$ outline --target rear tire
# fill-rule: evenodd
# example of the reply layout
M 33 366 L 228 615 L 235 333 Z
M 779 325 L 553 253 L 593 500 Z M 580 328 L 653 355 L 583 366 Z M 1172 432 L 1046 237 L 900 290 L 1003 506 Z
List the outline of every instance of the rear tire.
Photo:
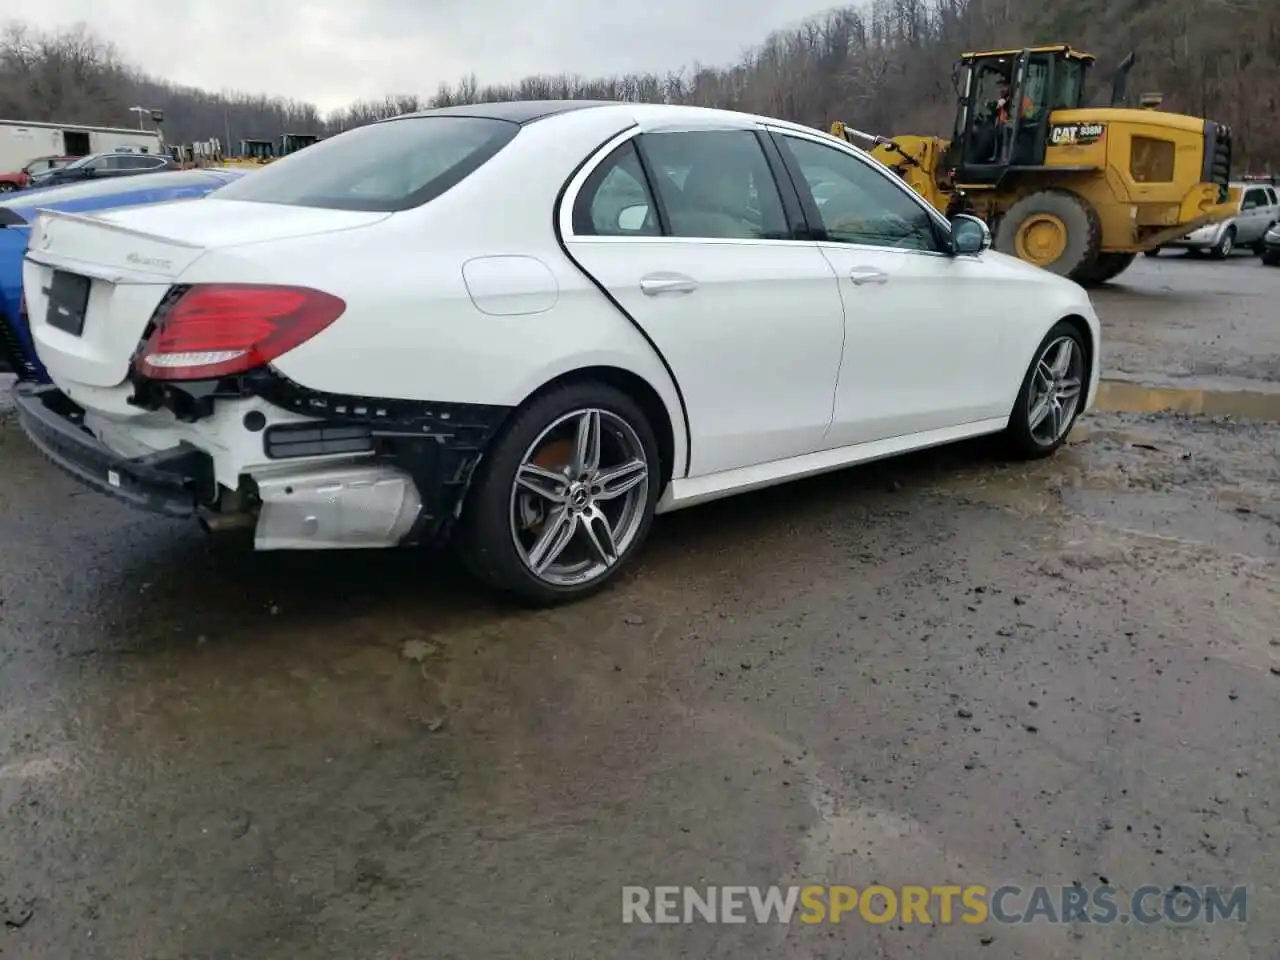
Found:
M 639 406 L 625 392 L 598 382 L 572 383 L 545 393 L 514 414 L 482 462 L 466 499 L 455 542 L 464 565 L 479 579 L 530 604 L 540 606 L 576 601 L 598 591 L 620 574 L 648 536 L 661 486 L 662 468 L 655 433 Z
M 1264 252 L 1262 255 L 1262 263 L 1267 266 L 1280 266 L 1280 252 Z
M 1090 373 L 1086 363 L 1087 355 L 1081 335 L 1073 324 L 1062 320 L 1049 331 L 1036 349 L 1019 391 L 1008 425 L 1001 439 L 1005 452 L 1014 459 L 1027 460 L 1041 459 L 1052 454 L 1065 442 L 1086 398 Z
M 16 192 L 18 188 L 16 185 L 10 182 L 0 182 L 0 194 L 5 194 L 11 192 Z
M 1099 254 L 1092 267 L 1081 275 L 1080 282 L 1088 284 L 1104 284 L 1115 278 L 1127 269 L 1136 260 L 1136 253 L 1104 253 Z
M 1015 202 L 1003 216 L 994 244 L 998 251 L 1024 260 L 1058 275 L 1076 279 L 1091 267 L 1098 256 L 1101 243 L 1101 224 L 1095 211 L 1084 199 L 1067 190 L 1051 189 L 1033 193 Z M 1040 224 L 1051 239 L 1060 231 L 1065 231 L 1065 237 L 1042 248 L 1033 239 L 1030 232 Z

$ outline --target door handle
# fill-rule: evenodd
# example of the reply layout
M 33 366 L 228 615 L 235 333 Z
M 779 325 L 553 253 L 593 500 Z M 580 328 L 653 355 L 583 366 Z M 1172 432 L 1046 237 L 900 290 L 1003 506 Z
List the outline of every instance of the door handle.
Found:
M 650 296 L 656 296 L 666 293 L 673 293 L 684 294 L 694 292 L 698 286 L 697 281 L 690 277 L 681 274 L 669 273 L 655 273 L 643 277 L 640 281 L 640 288 L 643 294 Z
M 850 270 L 849 278 L 856 285 L 862 285 L 870 283 L 883 284 L 887 282 L 890 274 L 872 267 L 855 267 Z

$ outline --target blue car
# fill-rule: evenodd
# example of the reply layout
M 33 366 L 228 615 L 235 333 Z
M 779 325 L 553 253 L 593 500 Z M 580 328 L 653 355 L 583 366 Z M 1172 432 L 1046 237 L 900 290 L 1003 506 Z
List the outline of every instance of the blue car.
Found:
M 24 310 L 22 291 L 22 264 L 29 238 L 30 224 L 41 209 L 80 213 L 100 212 L 109 209 L 201 197 L 243 175 L 245 170 L 204 169 L 143 174 L 127 177 L 24 190 L 0 201 L 0 372 L 7 370 L 23 381 L 48 382 L 48 377 L 34 350 Z

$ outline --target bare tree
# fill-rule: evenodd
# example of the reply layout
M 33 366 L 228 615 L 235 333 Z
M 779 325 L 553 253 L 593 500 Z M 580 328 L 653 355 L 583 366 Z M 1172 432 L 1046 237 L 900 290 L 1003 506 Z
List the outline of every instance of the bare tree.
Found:
M 1240 160 L 1262 170 L 1280 159 L 1280 129 L 1272 121 L 1280 78 L 1280 0 L 927 0 L 866 0 L 765 37 L 733 65 L 713 66 L 695 63 L 677 72 L 589 78 L 568 74 L 527 77 L 512 84 L 482 84 L 474 74 L 441 86 L 428 98 L 409 92 L 357 103 L 324 117 L 313 104 L 230 91 L 214 92 L 178 86 L 145 75 L 120 60 L 114 48 L 81 26 L 46 34 L 16 22 L 0 28 L 0 117 L 118 125 L 133 123 L 128 107 L 137 103 L 166 111 L 166 135 L 173 141 L 278 137 L 282 133 L 328 134 L 426 107 L 512 99 L 595 99 L 696 104 L 777 115 L 823 128 L 837 118 L 877 132 L 948 134 L 956 103 L 951 70 L 961 51 L 984 48 L 1013 48 L 1039 42 L 1068 42 L 1097 54 L 1100 63 L 1093 94 L 1102 102 L 1107 72 L 1132 48 L 1139 56 L 1133 86 L 1165 94 L 1167 108 L 1212 118 L 1234 127 Z

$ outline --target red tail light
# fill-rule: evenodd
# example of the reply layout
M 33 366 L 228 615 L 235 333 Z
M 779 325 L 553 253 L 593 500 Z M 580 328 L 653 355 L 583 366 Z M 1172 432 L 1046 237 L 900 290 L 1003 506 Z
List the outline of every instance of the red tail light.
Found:
M 246 284 L 209 284 L 192 286 L 158 316 L 155 327 L 136 358 L 136 370 L 145 377 L 162 380 L 194 380 L 212 379 L 243 373 L 266 364 L 315 336 L 339 317 L 345 310 L 345 302 L 331 295 L 305 287 Z

